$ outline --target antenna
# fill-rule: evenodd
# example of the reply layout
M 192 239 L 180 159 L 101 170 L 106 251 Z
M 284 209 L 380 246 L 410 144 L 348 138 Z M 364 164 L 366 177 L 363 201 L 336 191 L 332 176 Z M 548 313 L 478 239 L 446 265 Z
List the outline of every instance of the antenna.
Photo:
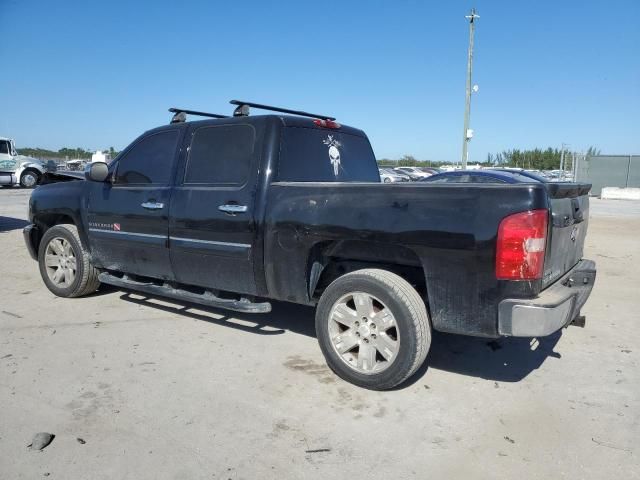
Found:
M 234 116 L 247 116 L 249 113 L 249 107 L 251 107 L 263 110 L 285 113 L 318 119 L 330 120 L 332 121 L 337 118 L 325 115 L 324 115 L 289 109 L 250 102 L 235 100 L 231 100 L 230 104 L 239 106 L 234 110 Z

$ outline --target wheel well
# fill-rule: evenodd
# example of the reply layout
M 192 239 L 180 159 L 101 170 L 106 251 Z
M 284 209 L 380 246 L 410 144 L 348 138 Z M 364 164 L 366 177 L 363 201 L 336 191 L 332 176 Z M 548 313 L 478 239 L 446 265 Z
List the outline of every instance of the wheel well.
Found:
M 32 167 L 28 167 L 21 173 L 20 177 L 21 177 L 27 173 L 30 172 L 35 173 L 39 180 L 41 176 L 42 178 L 42 173 L 37 169 Z
M 34 220 L 35 225 L 38 227 L 38 234 L 32 237 L 32 242 L 34 242 L 34 246 L 35 252 L 38 252 L 40 242 L 46 231 L 53 226 L 60 224 L 76 224 L 71 216 L 63 214 L 45 214 L 43 215 L 38 215 Z
M 369 244 L 365 242 L 357 241 L 353 242 L 342 242 L 338 244 L 326 243 L 315 245 L 309 255 L 308 270 L 309 294 L 311 299 L 318 300 L 325 288 L 337 278 L 347 273 L 366 268 L 376 268 L 395 273 L 410 283 L 418 292 L 423 299 L 427 301 L 426 279 L 422 265 L 417 255 L 411 250 L 405 247 L 394 245 Z M 367 254 L 374 259 L 365 258 Z
M 35 218 L 35 222 L 41 230 L 46 230 L 56 225 L 61 224 L 76 224 L 71 216 L 63 214 L 45 214 L 43 215 L 39 215 Z

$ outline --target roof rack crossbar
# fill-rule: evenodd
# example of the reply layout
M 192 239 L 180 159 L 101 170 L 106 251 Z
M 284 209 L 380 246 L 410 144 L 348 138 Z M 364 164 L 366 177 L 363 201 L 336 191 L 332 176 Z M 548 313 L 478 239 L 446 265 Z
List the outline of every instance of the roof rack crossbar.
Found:
M 199 116 L 214 118 L 229 118 L 229 116 L 225 115 L 211 113 L 196 111 L 177 108 L 174 107 L 169 109 L 169 112 L 174 113 L 182 113 Z
M 337 118 L 329 116 L 318 114 L 295 110 L 288 109 L 261 104 L 236 100 L 231 100 L 230 103 L 234 105 L 241 106 L 246 106 L 263 110 L 285 113 L 307 117 L 334 121 Z

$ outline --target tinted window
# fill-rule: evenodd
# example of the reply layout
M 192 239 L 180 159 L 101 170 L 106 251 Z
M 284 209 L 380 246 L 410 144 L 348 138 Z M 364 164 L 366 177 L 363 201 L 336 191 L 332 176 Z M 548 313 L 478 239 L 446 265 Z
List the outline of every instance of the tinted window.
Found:
M 169 184 L 171 177 L 174 158 L 179 135 L 179 130 L 169 130 L 146 137 L 133 146 L 118 162 L 115 183 L 120 184 Z
M 0 154 L 10 154 L 10 149 L 9 145 L 10 145 L 8 141 L 4 141 L 0 140 Z
M 380 183 L 380 177 L 375 157 L 367 138 L 340 132 L 339 130 L 327 130 L 293 127 L 288 127 L 283 130 L 277 178 L 280 181 L 336 182 L 355 181 Z
M 255 131 L 251 125 L 223 125 L 219 126 L 200 127 L 193 136 L 184 182 L 186 184 L 211 184 L 240 185 L 245 184 L 249 176 L 254 151 Z

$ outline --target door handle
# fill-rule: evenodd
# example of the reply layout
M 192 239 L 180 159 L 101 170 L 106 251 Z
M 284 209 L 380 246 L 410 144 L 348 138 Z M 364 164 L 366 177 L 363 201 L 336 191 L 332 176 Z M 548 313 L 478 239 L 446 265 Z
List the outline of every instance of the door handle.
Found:
M 146 209 L 153 210 L 161 209 L 164 208 L 164 204 L 159 202 L 154 202 L 149 201 L 142 203 L 141 206 Z
M 223 205 L 219 205 L 218 210 L 231 214 L 244 213 L 247 211 L 247 206 L 243 205 L 231 204 L 227 204 Z

